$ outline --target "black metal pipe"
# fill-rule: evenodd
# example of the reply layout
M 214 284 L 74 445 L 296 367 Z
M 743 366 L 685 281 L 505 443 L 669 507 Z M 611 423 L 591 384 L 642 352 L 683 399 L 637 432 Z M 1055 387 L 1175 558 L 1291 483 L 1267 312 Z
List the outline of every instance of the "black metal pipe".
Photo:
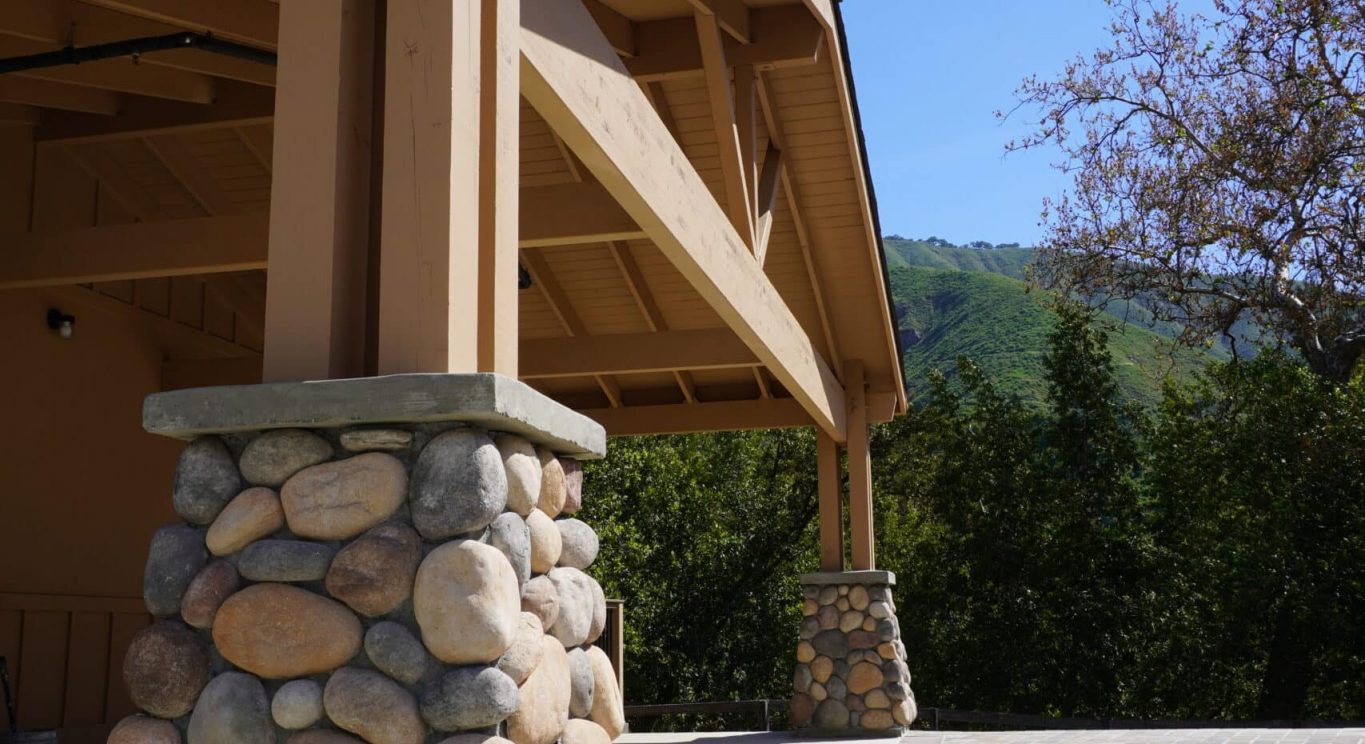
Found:
M 273 52 L 195 32 L 179 32 L 173 34 L 124 40 L 83 47 L 69 46 L 57 51 L 0 59 L 0 74 L 71 65 L 119 57 L 136 57 L 146 53 L 191 48 L 272 66 L 277 64 L 277 55 Z

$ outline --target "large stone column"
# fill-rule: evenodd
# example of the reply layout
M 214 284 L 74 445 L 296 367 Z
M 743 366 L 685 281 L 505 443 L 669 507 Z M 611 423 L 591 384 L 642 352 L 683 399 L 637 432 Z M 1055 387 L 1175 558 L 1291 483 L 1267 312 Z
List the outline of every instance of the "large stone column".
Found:
M 803 614 L 791 706 L 791 726 L 798 731 L 841 735 L 884 736 L 898 734 L 916 718 L 917 710 L 892 596 L 895 577 L 891 572 L 870 570 L 806 574 L 800 578 L 803 594 Z
M 146 607 L 158 619 L 131 643 L 122 672 L 134 703 L 145 712 L 118 724 L 110 743 L 425 744 L 466 732 L 465 744 L 502 736 L 518 744 L 608 744 L 624 727 L 620 690 L 606 654 L 592 645 L 605 626 L 605 597 L 586 571 L 599 552 L 596 534 L 573 516 L 583 502 L 579 458 L 602 457 L 606 444 L 602 427 L 507 377 L 478 375 L 417 375 L 183 390 L 149 396 L 143 412 L 148 431 L 189 440 L 174 475 L 173 501 L 181 522 L 165 526 L 152 539 L 144 584 Z

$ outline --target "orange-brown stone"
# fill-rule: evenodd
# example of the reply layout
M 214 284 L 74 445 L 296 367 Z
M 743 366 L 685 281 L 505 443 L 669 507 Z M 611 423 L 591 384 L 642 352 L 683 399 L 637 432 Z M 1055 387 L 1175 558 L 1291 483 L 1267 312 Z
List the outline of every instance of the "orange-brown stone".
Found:
M 242 669 L 267 679 L 285 679 L 329 672 L 343 665 L 361 649 L 363 631 L 360 621 L 343 604 L 300 588 L 281 584 L 265 583 L 251 586 L 228 598 L 217 613 L 212 632 L 215 645 L 226 660 Z
M 860 662 L 852 667 L 849 673 L 847 682 L 849 691 L 855 694 L 862 694 L 880 686 L 883 682 L 883 673 L 878 665 L 866 662 Z

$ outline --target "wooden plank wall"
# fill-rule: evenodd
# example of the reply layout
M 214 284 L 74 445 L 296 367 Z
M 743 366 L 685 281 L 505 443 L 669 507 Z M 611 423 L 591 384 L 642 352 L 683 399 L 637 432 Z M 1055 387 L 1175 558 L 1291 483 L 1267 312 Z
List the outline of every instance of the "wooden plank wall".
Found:
M 0 655 L 7 659 L 15 694 L 16 716 L 21 729 L 59 729 L 62 744 L 101 744 L 114 723 L 135 711 L 121 682 L 122 659 L 134 635 L 152 621 L 139 598 L 108 598 L 29 594 L 0 593 Z M 9 718 L 0 705 L 0 730 L 8 730 Z

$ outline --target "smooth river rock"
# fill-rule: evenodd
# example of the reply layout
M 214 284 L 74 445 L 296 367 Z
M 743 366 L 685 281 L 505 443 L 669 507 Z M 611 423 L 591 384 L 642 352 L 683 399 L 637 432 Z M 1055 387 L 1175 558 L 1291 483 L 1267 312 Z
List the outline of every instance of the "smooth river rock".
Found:
M 582 506 L 582 497 L 583 475 L 582 466 L 579 461 L 571 458 L 560 458 L 560 463 L 564 472 L 566 489 L 566 496 L 563 508 L 562 514 L 572 515 L 578 512 Z
M 425 647 L 407 627 L 395 621 L 382 621 L 371 627 L 365 634 L 364 647 L 367 655 L 379 670 L 405 685 L 414 685 L 424 677 L 430 665 L 430 659 Z
M 209 649 L 191 629 L 178 621 L 161 621 L 144 628 L 134 637 L 124 656 L 123 681 L 130 698 L 139 709 L 161 718 L 174 718 L 190 713 L 203 687 L 208 683 L 211 675 Z
M 332 561 L 325 578 L 327 592 L 362 615 L 376 617 L 390 613 L 411 596 L 416 572 L 421 559 L 421 539 L 414 529 L 404 524 L 389 523 L 373 528 L 341 549 Z
M 489 525 L 506 507 L 508 492 L 507 477 L 499 451 L 487 435 L 476 429 L 464 428 L 445 432 L 432 439 L 422 450 L 413 468 L 409 500 L 413 524 L 425 539 L 435 541 L 475 532 Z
M 220 608 L 214 623 L 212 633 L 215 645 L 225 659 L 236 666 L 266 679 L 285 679 L 329 672 L 343 665 L 361 649 L 362 628 L 359 620 L 343 605 L 333 600 L 293 586 L 268 583 L 253 585 L 231 596 Z
M 106 744 L 181 744 L 182 739 L 178 729 L 169 721 L 141 715 L 132 715 L 121 720 L 110 733 Z
M 312 466 L 299 471 L 284 484 L 280 495 L 288 526 L 299 537 L 322 540 L 343 540 L 351 538 L 385 521 L 402 505 L 407 494 L 407 475 L 403 464 L 391 455 L 375 452 Z
M 520 688 L 520 705 L 507 721 L 507 736 L 516 744 L 550 744 L 560 737 L 568 720 L 571 686 L 568 658 L 565 649 L 554 639 L 547 636 L 542 638 L 544 650 L 541 662 Z
M 592 527 L 577 519 L 570 518 L 557 520 L 555 524 L 560 534 L 562 547 L 557 565 L 585 570 L 596 560 L 600 546 L 599 539 Z
M 543 643 L 544 631 L 541 623 L 537 616 L 529 612 L 522 612 L 514 642 L 498 661 L 497 668 L 506 674 L 519 686 L 538 666 L 543 655 Z
M 625 731 L 625 722 L 622 695 L 615 672 L 609 659 L 604 651 L 596 646 L 589 646 L 586 651 L 593 672 L 594 690 L 592 709 L 589 718 L 603 728 L 613 741 Z
M 214 560 L 204 567 L 190 583 L 184 594 L 181 605 L 181 615 L 186 623 L 197 629 L 206 630 L 212 627 L 213 621 L 221 604 L 238 589 L 240 583 L 238 571 L 226 560 Z
M 606 597 L 604 591 L 598 582 L 590 576 L 587 576 L 592 598 L 592 611 L 586 643 L 595 643 L 605 630 L 607 617 Z
M 285 744 L 366 744 L 364 740 L 339 731 L 328 729 L 312 729 L 292 734 Z
M 460 731 L 495 726 L 508 718 L 518 707 L 519 696 L 517 684 L 506 674 L 491 666 L 465 666 L 450 670 L 423 691 L 421 702 L 421 714 L 432 728 L 441 731 Z
M 493 663 L 512 645 L 518 625 L 521 601 L 515 573 L 504 555 L 495 548 L 473 540 L 461 540 L 444 544 L 429 553 L 420 565 L 416 577 L 413 601 L 414 613 L 426 646 L 438 659 L 451 664 Z
M 594 610 L 594 593 L 591 578 L 576 568 L 555 568 L 546 575 L 554 585 L 559 601 L 558 617 L 549 629 L 549 633 L 560 641 L 564 647 L 569 648 L 581 645 L 586 642 L 592 629 Z
M 560 603 L 557 588 L 548 576 L 537 576 L 528 581 L 521 591 L 521 606 L 522 610 L 536 615 L 540 620 L 543 627 L 547 629 L 553 626 L 559 615 Z
M 497 736 L 485 734 L 469 733 L 465 733 L 443 739 L 438 744 L 513 744 L 510 740 Z
M 339 438 L 342 448 L 349 452 L 386 451 L 394 451 L 406 449 L 412 444 L 413 434 L 408 431 L 397 429 L 363 429 L 343 432 Z
M 274 742 L 274 729 L 271 722 L 269 703 L 262 682 L 251 675 L 233 671 L 229 671 L 214 677 L 205 688 L 196 703 L 188 725 L 188 743 L 193 744 L 242 744 L 246 742 Z
M 522 437 L 508 434 L 497 436 L 495 443 L 503 462 L 507 480 L 507 493 L 506 508 L 524 518 L 538 502 L 541 486 L 541 466 L 534 445 Z
M 514 513 L 504 512 L 495 519 L 489 527 L 487 538 L 488 543 L 499 550 L 505 555 L 515 571 L 519 586 L 524 585 L 531 575 L 531 538 L 530 529 L 523 518 Z
M 552 518 L 558 517 L 564 509 L 567 497 L 567 486 L 563 467 L 559 459 L 549 449 L 537 446 L 536 451 L 542 470 L 540 491 L 537 503 L 538 508 Z
M 302 469 L 328 461 L 334 456 L 332 446 L 322 437 L 302 429 L 283 429 L 264 432 L 249 442 L 244 449 L 238 463 L 242 476 L 248 483 L 275 488 L 282 486 L 289 478 Z
M 570 715 L 574 718 L 587 718 L 591 713 L 594 694 L 594 677 L 590 661 L 585 650 L 581 648 L 568 649 L 571 684 Z
M 228 503 L 213 522 L 206 533 L 206 543 L 208 550 L 216 556 L 225 556 L 239 551 L 254 541 L 270 535 L 284 527 L 285 519 L 278 495 L 272 489 L 264 487 L 254 487 L 241 492 Z
M 562 539 L 560 533 L 553 520 L 544 512 L 537 507 L 526 519 L 530 537 L 530 570 L 537 574 L 547 573 L 557 565 L 562 551 Z
M 610 744 L 612 739 L 605 730 L 598 724 L 589 720 L 579 719 L 574 719 L 567 722 L 562 737 L 562 744 Z
M 268 539 L 252 543 L 243 550 L 238 565 L 238 570 L 242 577 L 250 581 L 261 582 L 297 582 L 320 581 L 326 576 L 335 552 L 330 546 L 319 543 L 295 540 Z
M 145 605 L 151 614 L 158 617 L 171 617 L 179 614 L 184 595 L 195 576 L 202 570 L 208 558 L 203 531 L 185 524 L 171 524 L 158 529 L 152 538 L 143 579 L 143 596 Z
M 307 728 L 318 722 L 323 717 L 323 692 L 321 684 L 309 679 L 291 680 L 279 688 L 272 699 L 271 710 L 272 717 L 276 724 L 286 729 L 295 730 Z
M 356 734 L 371 744 L 423 744 L 427 731 L 413 696 L 397 683 L 376 671 L 347 667 L 338 670 L 329 677 L 324 692 L 324 709 L 329 719 L 338 727 Z
M 180 455 L 175 472 L 173 491 L 173 506 L 176 513 L 190 523 L 203 526 L 210 524 L 224 507 L 241 489 L 241 478 L 237 466 L 223 441 L 215 436 L 200 436 L 187 445 Z

